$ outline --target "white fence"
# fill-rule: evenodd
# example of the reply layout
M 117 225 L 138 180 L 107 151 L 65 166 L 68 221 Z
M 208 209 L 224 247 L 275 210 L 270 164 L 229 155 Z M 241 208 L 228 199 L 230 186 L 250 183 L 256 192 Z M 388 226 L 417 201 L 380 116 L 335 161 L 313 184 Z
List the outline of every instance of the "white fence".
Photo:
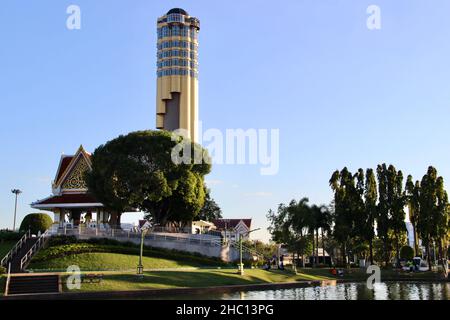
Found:
M 21 271 L 27 265 L 35 253 L 44 245 L 50 234 L 49 235 L 49 230 L 47 230 L 41 235 L 35 243 L 25 255 L 21 258 L 20 269 Z
M 9 261 L 13 258 L 26 242 L 30 237 L 31 239 L 31 234 L 30 229 L 29 231 L 25 233 L 22 237 L 16 244 L 7 254 L 1 261 L 0 264 L 2 266 L 7 267 Z

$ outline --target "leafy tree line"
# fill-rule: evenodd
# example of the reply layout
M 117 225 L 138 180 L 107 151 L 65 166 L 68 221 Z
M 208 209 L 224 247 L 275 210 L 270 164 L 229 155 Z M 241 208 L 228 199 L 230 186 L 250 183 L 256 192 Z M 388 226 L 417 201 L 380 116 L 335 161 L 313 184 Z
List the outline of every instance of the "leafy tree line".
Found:
M 309 205 L 309 198 L 302 198 L 300 201 L 292 200 L 288 205 L 280 204 L 276 212 L 270 210 L 267 217 L 271 224 L 269 228 L 273 241 L 286 245 L 289 251 L 294 252 L 294 257 L 301 258 L 304 267 L 305 257 L 314 253 L 315 257 L 318 257 L 319 239 L 321 233 L 322 247 L 325 247 L 325 234 L 331 233 L 331 227 L 332 219 L 330 210 L 325 206 Z M 311 265 L 315 266 L 317 261 L 314 257 Z
M 353 173 L 346 168 L 334 172 L 328 182 L 333 192 L 333 199 L 330 208 L 308 204 L 308 199 L 304 198 L 298 202 L 294 200 L 287 205 L 280 204 L 276 213 L 269 210 L 268 218 L 271 223 L 270 232 L 274 241 L 285 244 L 290 250 L 300 256 L 311 254 L 318 257 L 319 236 L 322 240 L 322 247 L 330 251 L 340 251 L 340 259 L 345 265 L 353 254 L 368 260 L 373 264 L 375 261 L 387 265 L 394 256 L 399 261 L 401 257 L 402 247 L 407 244 L 407 232 L 405 222 L 406 213 L 405 208 L 409 208 L 409 219 L 413 227 L 414 239 L 414 255 L 420 255 L 419 246 L 419 238 L 425 248 L 429 266 L 431 267 L 431 258 L 437 248 L 439 260 L 447 257 L 450 225 L 448 196 L 444 188 L 444 179 L 437 174 L 436 168 L 430 166 L 420 181 L 414 181 L 410 174 L 404 182 L 404 174 L 392 165 L 381 164 L 375 169 L 360 169 Z M 315 258 L 311 263 L 315 266 Z

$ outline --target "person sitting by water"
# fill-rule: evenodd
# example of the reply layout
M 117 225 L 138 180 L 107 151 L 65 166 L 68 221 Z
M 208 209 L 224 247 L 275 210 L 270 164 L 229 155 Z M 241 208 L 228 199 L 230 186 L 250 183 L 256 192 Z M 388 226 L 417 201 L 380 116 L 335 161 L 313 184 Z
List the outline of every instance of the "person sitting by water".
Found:
M 337 271 L 335 267 L 334 266 L 331 270 L 331 274 L 335 276 L 337 275 Z
M 280 258 L 279 262 L 279 266 L 278 266 L 280 270 L 284 270 L 285 269 L 284 266 L 284 255 L 281 255 Z

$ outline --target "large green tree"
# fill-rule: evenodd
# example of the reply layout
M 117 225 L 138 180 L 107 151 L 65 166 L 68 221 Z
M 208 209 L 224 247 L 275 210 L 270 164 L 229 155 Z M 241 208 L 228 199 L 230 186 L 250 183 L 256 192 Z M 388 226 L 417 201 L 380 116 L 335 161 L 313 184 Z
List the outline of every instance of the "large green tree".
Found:
M 431 246 L 437 243 L 439 248 L 439 252 L 441 259 L 445 254 L 443 248 L 447 246 L 447 242 L 449 213 L 448 195 L 444 188 L 444 181 L 442 177 L 438 176 L 437 171 L 434 167 L 430 166 L 428 169 L 427 173 L 422 179 L 420 184 L 419 205 L 420 208 L 417 221 L 417 230 L 427 250 L 427 257 L 430 270 L 431 268 Z
M 311 231 L 311 227 L 313 224 L 313 216 L 311 208 L 308 204 L 308 199 L 303 197 L 300 201 L 292 200 L 288 205 L 280 204 L 276 212 L 269 210 L 267 217 L 270 223 L 270 227 L 268 229 L 271 234 L 273 241 L 280 244 L 285 244 L 289 250 L 302 257 L 302 262 L 304 267 L 305 255 L 312 253 L 311 247 L 312 243 Z
M 381 241 L 383 246 L 383 251 L 384 261 L 385 265 L 388 265 L 390 258 L 390 239 L 389 235 L 390 227 L 390 209 L 389 182 L 389 177 L 388 170 L 386 164 L 382 164 L 377 166 L 378 190 L 379 198 L 376 222 L 377 226 L 377 234 Z
M 403 190 L 403 175 L 402 171 L 397 171 L 393 165 L 388 166 L 388 196 L 390 203 L 390 224 L 394 235 L 394 239 L 397 262 L 398 267 L 399 266 L 400 260 L 400 248 L 406 232 L 405 217 L 405 213 L 404 208 L 407 203 L 404 191 Z
M 341 245 L 341 250 L 343 263 L 346 265 L 348 259 L 347 254 L 349 254 L 351 250 L 351 241 L 360 231 L 361 223 L 357 223 L 361 217 L 361 206 L 359 186 L 355 185 L 355 177 L 346 167 L 339 171 L 335 171 L 330 179 L 329 183 L 334 193 L 334 214 L 333 219 L 334 221 L 333 236 Z
M 205 200 L 204 204 L 199 213 L 197 218 L 200 220 L 209 221 L 222 218 L 222 211 L 218 204 L 216 202 L 210 195 L 210 190 L 207 188 L 205 188 Z
M 87 173 L 86 178 L 89 190 L 103 203 L 109 208 L 118 212 L 123 212 L 133 208 L 146 212 L 155 223 L 163 225 L 169 221 L 180 223 L 191 220 L 197 215 L 204 204 L 205 199 L 204 184 L 203 176 L 210 172 L 211 165 L 206 151 L 200 146 L 180 136 L 175 136 L 167 131 L 153 131 L 149 130 L 134 132 L 121 136 L 98 147 L 92 155 L 92 171 Z M 178 161 L 181 157 L 184 161 Z

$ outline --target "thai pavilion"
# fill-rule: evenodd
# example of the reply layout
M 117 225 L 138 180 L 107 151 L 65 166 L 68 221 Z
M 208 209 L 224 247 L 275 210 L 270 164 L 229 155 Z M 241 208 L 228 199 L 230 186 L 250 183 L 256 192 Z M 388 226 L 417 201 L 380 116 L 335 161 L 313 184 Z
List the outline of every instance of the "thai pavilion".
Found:
M 104 205 L 97 200 L 93 195 L 89 194 L 84 175 L 88 170 L 92 170 L 91 158 L 91 154 L 85 151 L 82 145 L 74 155 L 62 155 L 59 164 L 55 178 L 52 184 L 52 195 L 44 199 L 32 203 L 30 207 L 41 210 L 50 211 L 54 213 L 54 228 L 79 228 L 84 227 L 94 229 L 99 229 L 120 228 L 120 221 L 121 213 L 113 212 L 106 209 Z

